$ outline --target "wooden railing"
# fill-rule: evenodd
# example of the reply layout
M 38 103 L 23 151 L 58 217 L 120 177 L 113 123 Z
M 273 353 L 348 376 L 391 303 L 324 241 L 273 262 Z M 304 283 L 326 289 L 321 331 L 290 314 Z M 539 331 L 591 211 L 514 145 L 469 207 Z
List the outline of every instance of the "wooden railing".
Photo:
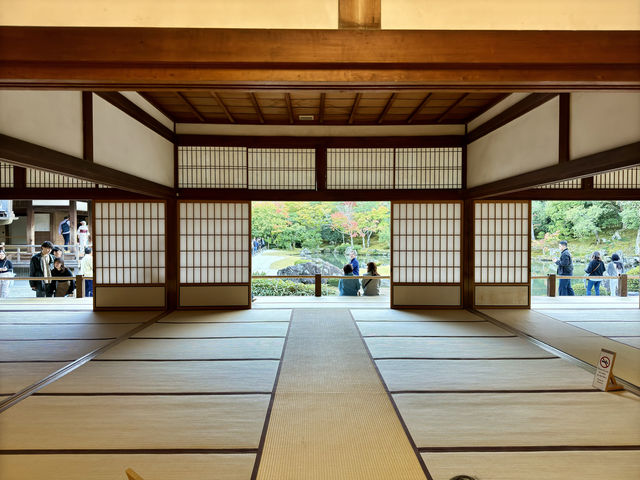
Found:
M 276 279 L 280 280 L 285 279 L 313 279 L 315 286 L 315 297 L 322 297 L 322 279 L 357 279 L 361 281 L 365 280 L 376 279 L 382 280 L 392 278 L 389 276 L 352 276 L 354 275 L 347 276 L 314 274 L 316 275 L 256 275 L 252 276 L 252 279 Z
M 33 254 L 40 250 L 41 245 L 14 245 L 8 244 L 2 246 L 9 260 L 18 261 L 25 260 L 29 260 Z M 73 254 L 76 261 L 79 261 L 80 253 L 80 244 L 70 245 L 54 245 L 63 250 L 63 255 Z
M 613 280 L 618 280 L 620 284 L 618 284 L 621 297 L 628 297 L 628 279 L 640 279 L 640 275 L 632 275 L 622 274 L 618 276 L 588 276 L 584 275 L 580 276 L 568 276 L 553 274 L 549 274 L 547 275 L 539 275 L 530 277 L 531 280 L 542 279 L 547 281 L 547 296 L 552 297 L 556 297 L 557 284 L 557 280 L 564 279 L 570 279 L 604 280 L 608 279 Z
M 84 298 L 84 280 L 93 280 L 93 276 L 76 275 L 75 277 L 16 277 L 0 277 L 0 281 L 58 281 L 65 281 L 74 280 L 76 283 L 76 298 Z

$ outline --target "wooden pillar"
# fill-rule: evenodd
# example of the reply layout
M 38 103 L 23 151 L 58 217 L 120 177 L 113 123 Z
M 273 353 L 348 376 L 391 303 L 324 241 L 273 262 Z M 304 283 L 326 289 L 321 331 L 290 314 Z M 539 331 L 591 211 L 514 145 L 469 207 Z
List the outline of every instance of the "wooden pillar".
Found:
M 550 274 L 548 275 L 547 286 L 547 296 L 551 297 L 555 297 L 556 295 L 556 282 L 557 278 L 556 274 Z
M 77 243 L 76 235 L 77 229 L 77 200 L 70 200 L 69 209 L 70 231 L 70 245 L 76 245 Z M 72 250 L 75 254 L 76 258 L 78 257 L 77 253 L 77 249 Z
M 339 28 L 344 29 L 381 29 L 381 0 L 339 0 Z
M 27 207 L 27 215 L 26 238 L 26 243 L 29 245 L 33 245 L 35 242 L 35 219 L 33 206 L 32 201 L 29 201 L 29 205 Z M 34 249 L 29 247 L 29 252 L 34 253 Z
M 166 306 L 169 311 L 177 309 L 178 304 L 178 291 L 179 281 L 178 277 L 179 273 L 178 262 L 179 255 L 178 208 L 177 199 L 170 199 L 166 201 L 166 226 L 165 230 L 166 240 L 166 269 L 165 273 L 166 289 Z
M 474 304 L 474 274 L 473 267 L 474 243 L 473 239 L 474 203 L 472 200 L 465 200 L 463 205 L 462 252 L 462 299 L 464 308 L 473 308 Z
M 321 297 L 322 295 L 322 283 L 321 274 L 316 274 L 315 277 L 315 296 L 317 297 Z
M 626 274 L 621 274 L 619 277 L 618 287 L 619 289 L 619 293 L 620 297 L 627 297 L 628 295 L 628 275 Z

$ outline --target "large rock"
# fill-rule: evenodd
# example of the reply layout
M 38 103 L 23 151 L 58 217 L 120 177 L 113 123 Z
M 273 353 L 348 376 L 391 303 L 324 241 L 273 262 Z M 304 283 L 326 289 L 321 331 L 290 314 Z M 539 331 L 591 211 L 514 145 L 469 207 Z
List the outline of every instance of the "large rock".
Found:
M 342 275 L 343 273 L 341 269 L 323 260 L 319 260 L 312 262 L 308 262 L 287 267 L 277 271 L 277 275 L 314 275 L 318 274 L 325 275 Z M 314 284 L 314 279 L 289 279 L 289 280 L 301 283 L 310 284 Z M 323 279 L 322 284 L 327 282 Z

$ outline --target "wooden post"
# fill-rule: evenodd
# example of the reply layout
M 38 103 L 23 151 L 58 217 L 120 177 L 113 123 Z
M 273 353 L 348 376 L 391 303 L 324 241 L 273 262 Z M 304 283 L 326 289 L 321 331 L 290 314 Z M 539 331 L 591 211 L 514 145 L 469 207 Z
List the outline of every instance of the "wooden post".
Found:
M 627 297 L 628 295 L 628 275 L 626 274 L 621 274 L 619 277 L 618 287 L 619 289 L 619 293 L 620 297 Z
M 321 297 L 322 295 L 322 283 L 321 274 L 316 274 L 315 277 L 315 296 L 317 297 Z
M 557 278 L 556 274 L 548 274 L 547 287 L 547 296 L 551 297 L 555 297 L 556 295 L 556 282 Z
M 78 250 L 75 246 L 77 245 L 77 237 L 76 239 L 77 232 L 77 204 L 76 200 L 70 200 L 69 207 L 70 236 L 70 245 L 75 254 L 74 256 L 77 262 L 79 259 L 79 254 Z
M 33 206 L 32 201 L 29 201 L 29 205 L 27 207 L 27 226 L 26 230 L 27 242 L 25 242 L 29 245 L 33 245 L 35 242 L 35 218 Z M 31 253 L 34 253 L 34 247 L 28 247 L 28 251 Z
M 76 275 L 76 298 L 84 298 L 84 279 L 82 274 L 78 275 Z

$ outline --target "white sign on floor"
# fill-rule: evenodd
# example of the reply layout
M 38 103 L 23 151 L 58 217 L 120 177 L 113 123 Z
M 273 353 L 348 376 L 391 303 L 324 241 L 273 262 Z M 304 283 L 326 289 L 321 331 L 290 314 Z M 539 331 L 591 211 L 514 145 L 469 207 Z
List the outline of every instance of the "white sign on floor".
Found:
M 623 388 L 617 384 L 612 373 L 613 366 L 615 361 L 616 353 L 605 349 L 602 349 L 599 356 L 593 383 L 593 387 L 602 391 L 617 390 Z

